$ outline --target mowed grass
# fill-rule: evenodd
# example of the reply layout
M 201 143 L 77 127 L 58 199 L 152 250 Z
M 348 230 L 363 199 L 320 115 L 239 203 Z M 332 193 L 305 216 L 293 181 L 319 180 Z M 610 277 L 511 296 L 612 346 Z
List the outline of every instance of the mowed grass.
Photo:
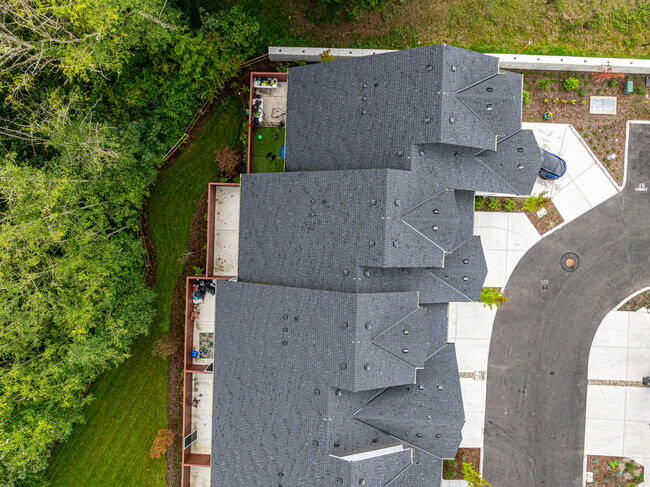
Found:
M 225 146 L 236 147 L 242 120 L 242 104 L 237 98 L 227 98 L 222 105 L 217 105 L 196 138 L 176 161 L 161 173 L 152 190 L 149 211 L 150 228 L 157 256 L 158 270 L 154 288 L 157 294 L 155 305 L 158 313 L 149 336 L 139 338 L 133 348 L 131 357 L 117 368 L 99 378 L 93 385 L 90 392 L 96 400 L 86 409 L 86 422 L 75 429 L 69 440 L 56 447 L 46 476 L 52 486 L 135 486 L 151 486 L 162 487 L 166 485 L 166 464 L 164 458 L 151 460 L 149 453 L 153 439 L 158 430 L 167 427 L 169 361 L 151 356 L 152 343 L 159 337 L 169 333 L 172 295 L 186 259 L 189 228 L 198 200 L 208 184 L 218 176 L 218 168 L 214 160 L 214 150 Z
M 280 157 L 280 150 L 285 140 L 285 129 L 280 129 L 273 127 L 255 127 L 253 134 L 252 172 L 258 173 L 271 172 L 280 172 L 284 171 L 284 162 Z M 272 160 L 266 156 L 270 153 L 274 154 L 276 158 Z M 257 138 L 261 135 L 262 139 Z M 274 137 L 277 132 L 277 138 Z

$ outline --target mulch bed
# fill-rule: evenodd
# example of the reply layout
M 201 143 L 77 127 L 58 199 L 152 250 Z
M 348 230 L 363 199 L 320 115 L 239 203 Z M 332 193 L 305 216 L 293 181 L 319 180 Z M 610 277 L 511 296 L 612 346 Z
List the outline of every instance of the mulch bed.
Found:
M 524 197 L 485 197 L 482 205 L 476 204 L 475 211 L 494 212 L 506 212 L 503 208 L 503 202 L 506 200 L 511 200 L 515 202 L 515 209 L 511 212 L 516 213 L 525 213 L 528 218 L 540 235 L 542 235 L 564 222 L 563 218 L 555 206 L 552 201 L 546 204 L 547 214 L 540 218 L 537 214 L 526 211 L 522 207 L 526 198 Z M 488 199 L 495 199 L 499 201 L 499 208 L 494 210 L 488 209 L 487 205 Z
M 626 125 L 627 120 L 650 120 L 650 99 L 645 97 L 646 91 L 642 94 L 634 93 L 627 95 L 623 93 L 624 81 L 633 80 L 635 89 L 639 85 L 644 86 L 644 75 L 626 75 L 622 78 L 614 78 L 616 86 L 609 86 L 609 80 L 593 81 L 593 73 L 577 72 L 536 71 L 511 70 L 524 74 L 524 89 L 530 93 L 530 104 L 523 107 L 523 121 L 528 122 L 561 123 L 572 124 L 580 134 L 593 152 L 619 185 L 623 184 Z M 617 115 L 589 114 L 590 96 L 617 96 Z M 571 76 L 581 82 L 580 86 L 572 91 L 565 91 L 562 81 Z M 551 111 L 553 115 L 551 120 L 545 120 L 543 114 L 547 111 Z M 548 86 L 544 89 L 543 82 L 540 88 L 540 80 L 550 80 Z M 611 154 L 615 154 L 616 158 L 610 161 L 606 157 Z M 584 96 L 579 94 L 581 89 L 585 90 Z
M 453 460 L 443 460 L 443 479 L 448 480 L 463 480 L 462 470 L 461 472 L 462 463 L 473 463 L 473 469 L 479 474 L 480 464 L 480 448 L 460 448 Z
M 630 299 L 617 310 L 619 311 L 636 311 L 644 307 L 650 309 L 650 290 L 638 294 Z
M 587 472 L 593 472 L 593 482 L 587 482 L 587 486 L 604 487 L 631 487 L 637 485 L 643 481 L 644 467 L 628 457 L 598 456 L 588 455 L 587 460 Z

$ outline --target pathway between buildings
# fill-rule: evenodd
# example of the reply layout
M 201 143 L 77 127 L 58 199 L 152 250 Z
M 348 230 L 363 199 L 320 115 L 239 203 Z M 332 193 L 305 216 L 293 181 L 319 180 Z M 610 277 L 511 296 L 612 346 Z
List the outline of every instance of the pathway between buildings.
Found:
M 500 487 L 577 487 L 582 485 L 588 359 L 592 340 L 603 318 L 622 299 L 639 289 L 650 285 L 650 191 L 637 191 L 640 184 L 650 189 L 650 124 L 634 124 L 630 128 L 627 184 L 622 191 L 540 241 L 527 252 L 519 262 L 507 283 L 505 294 L 513 298 L 496 315 L 491 338 L 488 366 L 484 477 L 494 485 Z M 579 266 L 572 272 L 564 271 L 560 265 L 562 255 L 571 251 L 579 256 Z M 542 290 L 542 281 L 548 281 L 548 291 Z

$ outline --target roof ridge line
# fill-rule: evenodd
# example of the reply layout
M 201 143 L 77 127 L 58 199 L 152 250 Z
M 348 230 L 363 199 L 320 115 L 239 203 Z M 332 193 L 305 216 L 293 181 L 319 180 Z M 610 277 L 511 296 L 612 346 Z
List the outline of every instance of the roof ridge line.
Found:
M 476 156 L 475 155 L 475 159 L 479 161 L 483 166 L 491 172 L 498 178 L 502 181 L 516 193 L 513 194 L 518 194 L 518 190 L 515 188 L 507 181 L 503 178 L 484 162 L 480 157 Z
M 458 101 L 484 125 L 491 132 L 495 135 L 495 139 L 500 135 L 496 133 L 477 113 L 464 103 L 462 99 L 458 98 L 458 96 L 455 96 L 456 100 Z M 496 147 L 498 142 L 499 141 L 495 140 L 495 149 Z
M 460 94 L 484 82 L 500 74 L 501 73 L 497 72 L 491 75 L 484 78 L 471 84 L 460 90 L 455 92 L 456 95 Z
M 426 273 L 438 280 L 449 287 L 455 291 L 459 294 L 465 297 L 468 301 L 472 302 L 474 301 L 456 288 L 443 280 L 437 276 L 427 269 L 424 269 Z

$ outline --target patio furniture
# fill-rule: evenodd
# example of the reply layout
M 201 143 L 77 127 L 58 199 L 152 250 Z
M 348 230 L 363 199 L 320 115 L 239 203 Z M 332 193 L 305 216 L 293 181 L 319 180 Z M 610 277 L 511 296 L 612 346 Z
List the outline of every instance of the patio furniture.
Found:
M 254 78 L 253 84 L 254 88 L 260 89 L 260 88 L 264 89 L 268 88 L 269 89 L 276 89 L 278 86 L 278 78 L 264 77 L 266 78 Z

